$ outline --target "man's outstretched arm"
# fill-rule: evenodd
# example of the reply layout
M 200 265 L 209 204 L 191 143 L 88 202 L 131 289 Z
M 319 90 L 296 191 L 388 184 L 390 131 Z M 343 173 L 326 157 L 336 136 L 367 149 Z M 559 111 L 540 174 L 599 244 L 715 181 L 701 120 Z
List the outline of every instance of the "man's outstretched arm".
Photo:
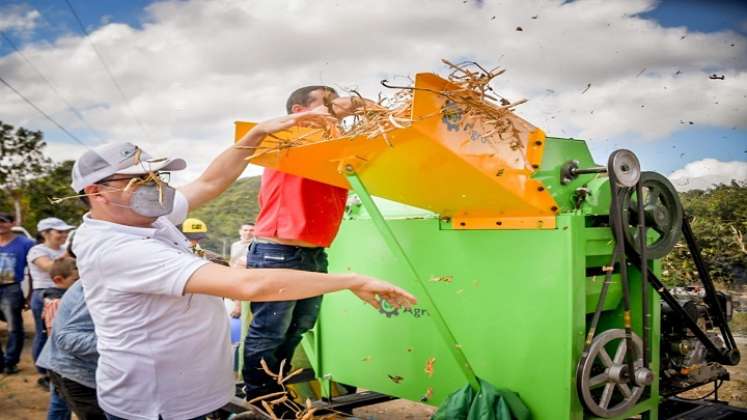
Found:
M 234 145 L 228 148 L 212 161 L 208 167 L 195 181 L 178 188 L 185 196 L 189 204 L 189 209 L 194 210 L 215 198 L 227 189 L 241 175 L 248 163 L 246 159 L 253 154 L 257 145 L 269 134 L 287 129 L 300 123 L 319 122 L 332 118 L 322 106 L 319 109 L 293 114 L 265 121 L 256 125 Z
M 184 293 L 204 294 L 240 300 L 265 301 L 297 300 L 346 289 L 351 291 L 364 301 L 377 308 L 379 304 L 377 297 L 386 300 L 395 307 L 410 306 L 416 302 L 416 298 L 406 291 L 389 283 L 366 276 L 355 274 L 327 274 L 285 269 L 254 269 L 250 270 L 230 268 L 211 263 L 203 265 L 192 274 L 185 287 Z

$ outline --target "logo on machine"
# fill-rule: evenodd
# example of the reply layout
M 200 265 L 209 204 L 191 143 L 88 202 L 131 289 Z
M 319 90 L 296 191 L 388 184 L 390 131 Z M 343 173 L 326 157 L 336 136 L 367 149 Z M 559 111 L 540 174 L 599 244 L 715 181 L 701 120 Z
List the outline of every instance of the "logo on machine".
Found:
M 444 104 L 441 108 L 442 118 L 443 123 L 446 125 L 449 131 L 460 131 L 460 124 L 463 118 L 464 111 L 456 105 L 456 103 L 450 100 L 446 100 Z
M 430 315 L 426 309 L 414 307 L 401 309 L 398 309 L 392 306 L 385 300 L 380 300 L 379 303 L 380 305 L 379 312 L 386 316 L 388 318 L 398 316 L 402 313 L 408 313 L 415 318 L 419 318 Z

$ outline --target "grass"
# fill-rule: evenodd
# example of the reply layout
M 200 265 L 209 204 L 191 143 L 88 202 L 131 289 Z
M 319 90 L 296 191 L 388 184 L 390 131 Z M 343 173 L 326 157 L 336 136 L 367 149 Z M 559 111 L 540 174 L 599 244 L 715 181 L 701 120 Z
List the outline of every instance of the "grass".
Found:
M 730 326 L 732 333 L 736 334 L 747 335 L 747 312 L 737 312 L 735 311 L 730 322 Z

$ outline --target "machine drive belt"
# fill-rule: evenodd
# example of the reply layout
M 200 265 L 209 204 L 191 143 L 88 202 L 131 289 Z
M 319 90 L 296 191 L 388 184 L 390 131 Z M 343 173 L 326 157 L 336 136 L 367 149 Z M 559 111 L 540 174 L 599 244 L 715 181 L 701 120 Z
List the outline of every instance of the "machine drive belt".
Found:
M 611 156 L 609 165 L 610 169 L 608 173 L 610 179 L 611 197 L 611 205 L 610 212 L 614 231 L 615 243 L 615 255 L 617 256 L 623 295 L 623 315 L 626 347 L 630 350 L 634 348 L 632 337 L 632 324 L 630 306 L 630 290 L 625 249 L 622 215 L 622 209 L 620 205 L 620 190 L 623 189 L 618 183 L 616 172 L 613 167 L 614 152 Z M 634 364 L 632 358 L 634 352 L 626 352 L 625 359 L 628 371 L 627 379 L 630 384 L 634 384 Z
M 728 350 L 732 350 L 737 349 L 736 343 L 730 330 L 722 307 L 717 297 L 715 288 L 711 279 L 704 261 L 702 258 L 699 246 L 697 244 L 687 217 L 683 215 L 682 230 L 692 257 L 706 292 L 705 297 L 706 303 L 710 306 L 718 324 Z

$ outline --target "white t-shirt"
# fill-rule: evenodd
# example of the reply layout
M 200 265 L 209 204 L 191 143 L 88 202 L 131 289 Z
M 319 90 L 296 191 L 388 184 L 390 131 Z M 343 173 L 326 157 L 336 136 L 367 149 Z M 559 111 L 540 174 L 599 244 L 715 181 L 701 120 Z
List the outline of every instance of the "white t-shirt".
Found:
M 230 265 L 234 266 L 238 263 L 241 258 L 244 258 L 243 264 L 242 268 L 245 268 L 246 264 L 247 251 L 252 242 L 251 240 L 246 242 L 240 241 L 235 242 L 231 245 L 230 254 Z
M 56 287 L 50 276 L 49 272 L 42 270 L 40 267 L 33 263 L 33 261 L 40 257 L 47 257 L 54 260 L 62 256 L 65 252 L 65 248 L 60 248 L 59 250 L 55 250 L 43 244 L 39 244 L 32 247 L 29 251 L 27 257 L 28 266 L 33 283 L 33 288 L 36 289 Z
M 98 402 L 105 411 L 116 416 L 131 419 L 186 419 L 206 414 L 225 405 L 234 393 L 229 323 L 221 298 L 204 295 L 183 295 L 183 290 L 192 273 L 208 262 L 192 254 L 187 240 L 175 226 L 186 218 L 188 207 L 187 199 L 177 191 L 173 214 L 158 219 L 150 228 L 128 226 L 92 219 L 88 214 L 84 216 L 73 245 L 89 310 L 95 325 L 99 358 L 96 374 Z

